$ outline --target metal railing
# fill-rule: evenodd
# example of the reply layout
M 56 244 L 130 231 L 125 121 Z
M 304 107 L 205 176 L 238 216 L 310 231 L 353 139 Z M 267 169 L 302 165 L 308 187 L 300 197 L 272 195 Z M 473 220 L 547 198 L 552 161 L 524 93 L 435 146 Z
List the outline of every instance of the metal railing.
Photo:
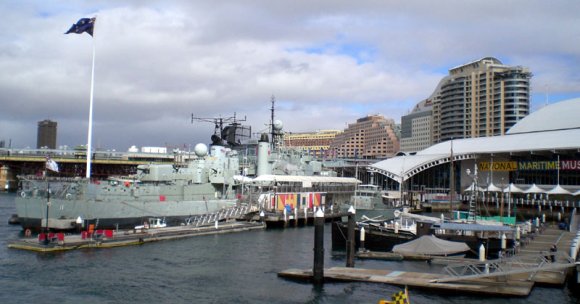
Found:
M 254 212 L 257 210 L 254 206 L 248 205 L 241 205 L 243 206 L 238 206 L 220 210 L 220 211 L 213 213 L 194 216 L 191 217 L 186 220 L 186 225 L 191 225 L 196 227 L 212 225 L 217 221 L 227 220 L 240 218 L 249 213 Z
M 439 283 L 481 278 L 488 277 L 494 277 L 525 273 L 529 273 L 530 280 L 540 271 L 548 271 L 562 270 L 576 265 L 574 260 L 566 252 L 553 252 L 543 251 L 536 255 L 518 255 L 507 258 L 503 258 L 495 260 L 481 261 L 472 263 L 451 265 L 447 266 L 442 271 L 450 277 L 433 280 L 431 282 Z

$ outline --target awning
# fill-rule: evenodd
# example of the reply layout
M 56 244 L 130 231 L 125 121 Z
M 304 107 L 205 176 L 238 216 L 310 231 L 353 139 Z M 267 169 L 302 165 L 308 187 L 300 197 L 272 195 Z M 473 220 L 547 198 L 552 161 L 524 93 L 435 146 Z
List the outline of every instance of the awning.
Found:
M 345 177 L 340 177 L 318 176 L 307 176 L 285 175 L 260 175 L 252 180 L 253 183 L 262 183 L 285 182 L 290 182 L 301 183 L 305 182 L 316 183 L 327 183 L 350 184 L 357 184 L 362 182 L 355 178 Z
M 450 223 L 446 222 L 444 223 L 436 223 L 432 225 L 431 229 L 459 230 L 470 231 L 492 231 L 509 232 L 513 232 L 515 229 L 509 226 L 493 225 L 485 225 L 474 223 Z

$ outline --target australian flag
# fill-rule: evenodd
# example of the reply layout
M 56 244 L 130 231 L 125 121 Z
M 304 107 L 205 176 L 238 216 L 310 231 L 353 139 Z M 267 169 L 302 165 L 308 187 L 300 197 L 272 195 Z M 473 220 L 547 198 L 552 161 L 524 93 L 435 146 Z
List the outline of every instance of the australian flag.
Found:
M 70 29 L 64 34 L 68 34 L 73 33 L 80 34 L 86 32 L 92 36 L 93 36 L 94 24 L 95 26 L 96 18 L 94 17 L 92 18 L 81 18 L 77 23 L 72 25 Z
M 45 165 L 46 169 L 56 172 L 59 172 L 58 164 L 53 160 L 49 157 L 47 155 L 46 159 L 46 163 Z

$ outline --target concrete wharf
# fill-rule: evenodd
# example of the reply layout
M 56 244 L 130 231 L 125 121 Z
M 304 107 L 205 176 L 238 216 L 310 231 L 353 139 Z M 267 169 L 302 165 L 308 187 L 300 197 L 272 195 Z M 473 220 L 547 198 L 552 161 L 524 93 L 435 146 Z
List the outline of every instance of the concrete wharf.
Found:
M 264 212 L 263 220 L 268 228 L 282 228 L 312 225 L 314 222 L 314 216 L 315 212 L 313 209 L 301 210 L 293 209 L 297 212 L 286 213 L 281 211 L 275 212 Z M 324 213 L 325 221 L 329 222 L 332 221 L 340 221 L 344 217 L 348 216 L 347 212 L 335 210 L 329 208 L 325 208 Z
M 212 225 L 198 227 L 191 225 L 157 228 L 126 230 L 112 231 L 112 235 L 108 237 L 103 234 L 93 234 L 92 236 L 84 237 L 80 234 L 66 235 L 62 241 L 52 240 L 47 244 L 45 244 L 35 237 L 26 237 L 10 243 L 9 248 L 38 252 L 57 252 L 81 249 L 92 249 L 109 248 L 138 245 L 166 240 L 170 240 L 205 235 L 229 233 L 247 231 L 266 228 L 263 223 L 255 222 L 229 221 L 231 222 L 222 222 Z

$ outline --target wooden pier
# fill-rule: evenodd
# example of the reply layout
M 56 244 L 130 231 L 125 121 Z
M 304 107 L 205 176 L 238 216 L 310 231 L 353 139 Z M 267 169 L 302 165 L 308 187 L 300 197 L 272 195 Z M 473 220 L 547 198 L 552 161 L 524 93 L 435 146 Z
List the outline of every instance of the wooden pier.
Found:
M 506 281 L 498 281 L 486 278 L 466 281 L 437 283 L 433 281 L 449 277 L 442 274 L 425 273 L 376 269 L 367 269 L 340 267 L 333 267 L 324 270 L 324 277 L 325 281 L 357 281 L 373 283 L 381 283 L 399 286 L 408 286 L 412 288 L 422 288 L 448 292 L 456 292 L 482 294 L 496 296 L 518 296 L 522 297 L 526 296 L 530 293 L 534 283 L 527 281 L 512 280 Z M 302 280 L 308 281 L 312 279 L 312 270 L 289 269 L 278 273 L 278 276 L 291 279 Z
M 380 283 L 426 289 L 442 292 L 455 292 L 503 297 L 519 296 L 523 297 L 528 296 L 534 285 L 555 286 L 559 287 L 563 286 L 569 273 L 577 264 L 568 254 L 572 242 L 576 235 L 576 229 L 569 230 L 560 230 L 556 225 L 542 224 L 536 232 L 521 239 L 522 245 L 500 259 L 482 261 L 456 257 L 430 257 L 429 262 L 448 265 L 441 274 L 400 271 L 380 269 L 365 269 L 346 267 L 335 267 L 324 269 L 324 281 L 356 281 L 374 283 Z M 290 279 L 311 281 L 313 277 L 313 270 L 290 269 L 279 272 L 278 276 Z M 390 253 L 367 252 L 358 252 L 359 258 L 371 258 L 387 260 L 403 259 Z M 555 244 L 559 250 L 554 254 L 550 249 Z M 574 228 L 578 222 L 578 215 L 572 221 Z M 553 253 L 555 259 L 550 258 Z
M 47 244 L 34 237 L 28 237 L 12 242 L 8 246 L 9 248 L 39 252 L 57 252 L 81 249 L 97 249 L 139 245 L 166 240 L 185 238 L 204 235 L 230 233 L 261 229 L 265 228 L 264 223 L 250 222 L 243 222 L 234 221 L 230 222 L 220 222 L 216 225 L 198 227 L 192 226 L 180 226 L 159 228 L 113 231 L 111 236 L 93 234 L 92 236 L 74 235 L 66 235 L 62 241 L 56 240 L 52 240 Z

